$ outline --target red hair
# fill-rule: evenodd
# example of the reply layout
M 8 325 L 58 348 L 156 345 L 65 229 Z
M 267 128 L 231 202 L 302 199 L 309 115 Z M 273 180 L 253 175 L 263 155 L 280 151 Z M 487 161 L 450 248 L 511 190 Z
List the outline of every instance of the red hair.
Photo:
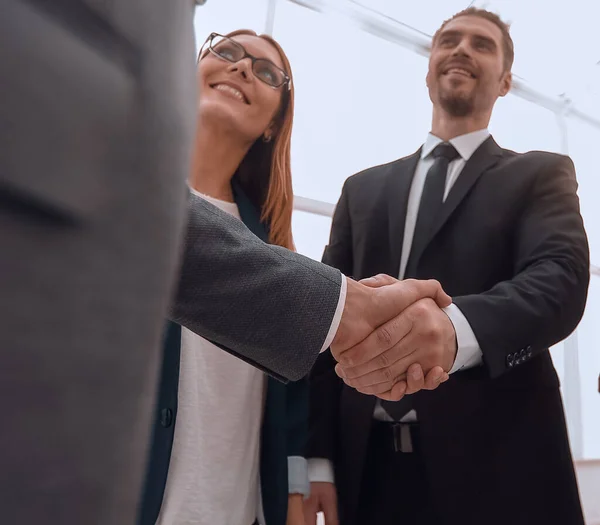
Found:
M 265 143 L 262 136 L 257 139 L 241 162 L 234 176 L 255 206 L 260 210 L 261 221 L 269 227 L 269 242 L 293 250 L 295 249 L 292 232 L 293 191 L 291 173 L 291 140 L 294 106 L 294 88 L 290 63 L 281 46 L 269 35 L 259 35 L 254 31 L 241 29 L 224 35 L 231 38 L 240 35 L 249 35 L 264 39 L 278 51 L 285 71 L 289 78 L 289 88 L 285 83 L 281 88 L 281 102 L 275 121 L 273 139 Z

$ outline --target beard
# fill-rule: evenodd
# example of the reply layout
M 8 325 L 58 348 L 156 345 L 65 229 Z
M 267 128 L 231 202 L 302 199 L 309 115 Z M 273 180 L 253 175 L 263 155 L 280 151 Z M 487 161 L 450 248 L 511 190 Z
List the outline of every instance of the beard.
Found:
M 456 89 L 445 89 L 440 85 L 439 99 L 441 107 L 450 115 L 454 117 L 465 117 L 469 115 L 474 111 L 475 102 L 474 89 L 466 93 Z
M 465 117 L 471 114 L 474 109 L 474 101 L 472 96 L 467 96 L 463 94 L 451 93 L 441 95 L 440 100 L 441 107 L 450 115 L 454 117 Z

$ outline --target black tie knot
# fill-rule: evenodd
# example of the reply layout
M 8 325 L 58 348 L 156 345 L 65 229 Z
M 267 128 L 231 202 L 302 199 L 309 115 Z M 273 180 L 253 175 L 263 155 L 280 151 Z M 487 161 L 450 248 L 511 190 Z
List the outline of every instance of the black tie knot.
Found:
M 449 143 L 442 143 L 436 146 L 432 152 L 432 156 L 436 159 L 442 157 L 446 159 L 450 162 L 454 160 L 459 157 L 459 154 L 453 145 Z

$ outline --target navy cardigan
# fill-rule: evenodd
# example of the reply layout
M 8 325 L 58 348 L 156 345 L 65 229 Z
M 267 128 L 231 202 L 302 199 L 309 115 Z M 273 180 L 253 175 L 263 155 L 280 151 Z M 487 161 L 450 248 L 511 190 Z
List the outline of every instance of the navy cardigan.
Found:
M 285 525 L 287 517 L 288 489 L 288 458 L 304 457 L 307 436 L 308 410 L 308 379 L 284 384 L 268 376 L 265 407 L 261 435 L 260 472 L 262 498 L 266 525 Z M 167 479 L 177 414 L 180 356 L 181 326 L 169 321 L 165 331 L 163 350 L 163 358 L 150 454 L 138 524 L 143 525 L 155 525 L 161 507 Z M 243 222 L 253 233 L 267 243 L 269 230 L 261 222 L 257 210 L 238 185 L 233 183 L 234 195 Z M 218 473 L 215 473 L 215 483 L 218 483 Z

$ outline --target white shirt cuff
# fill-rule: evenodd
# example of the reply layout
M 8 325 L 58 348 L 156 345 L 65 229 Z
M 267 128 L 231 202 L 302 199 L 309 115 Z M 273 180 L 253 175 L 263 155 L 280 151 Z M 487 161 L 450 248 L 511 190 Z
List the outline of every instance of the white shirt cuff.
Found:
M 323 346 L 320 351 L 320 353 L 324 352 L 325 350 L 329 348 L 336 334 L 340 324 L 345 304 L 346 295 L 347 291 L 347 280 L 345 276 L 341 275 L 342 280 L 340 290 L 340 295 L 337 306 L 332 323 L 326 338 Z
M 288 459 L 288 494 L 302 494 L 306 499 L 310 494 L 310 488 L 309 484 L 307 460 L 303 457 L 297 456 L 290 456 Z
M 330 460 L 323 458 L 310 458 L 308 461 L 308 477 L 310 482 L 323 482 L 334 483 L 334 471 L 332 463 Z
M 475 335 L 468 321 L 456 304 L 452 304 L 448 307 L 443 309 L 451 321 L 454 327 L 457 339 L 457 352 L 454 364 L 449 373 L 451 374 L 458 371 L 463 370 L 477 366 L 482 363 L 482 352 Z

